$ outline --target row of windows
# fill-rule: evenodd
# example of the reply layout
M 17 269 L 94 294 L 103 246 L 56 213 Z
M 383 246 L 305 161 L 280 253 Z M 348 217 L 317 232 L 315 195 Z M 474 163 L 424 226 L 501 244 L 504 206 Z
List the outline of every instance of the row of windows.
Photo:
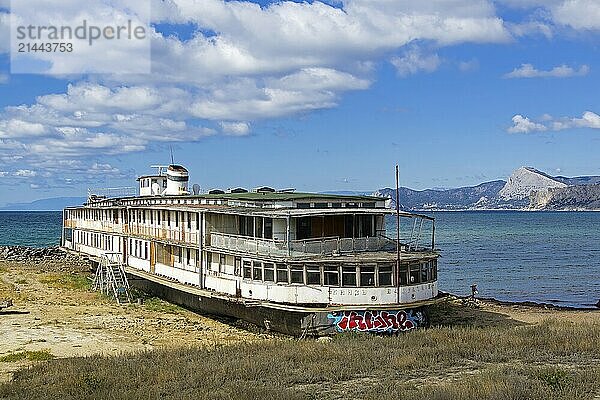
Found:
M 172 226 L 179 227 L 181 224 L 189 229 L 193 227 L 198 231 L 200 227 L 200 219 L 199 214 L 191 212 L 180 212 L 164 210 L 131 210 L 130 217 L 131 222 L 137 223 L 154 225 L 155 224 L 160 225 L 164 223 L 168 226 Z
M 384 263 L 360 265 L 349 264 L 335 265 L 290 264 L 270 263 L 247 260 L 243 260 L 242 278 L 263 282 L 269 282 L 287 284 L 300 284 L 324 286 L 360 287 L 393 286 L 395 281 L 394 277 L 395 265 L 391 263 Z M 400 266 L 400 285 L 417 284 L 431 282 L 437 280 L 437 260 L 423 262 Z M 235 273 L 239 273 L 236 267 Z
M 133 239 L 129 239 L 129 254 L 134 257 L 146 260 L 150 260 L 149 249 L 149 243 L 145 241 Z
M 105 250 L 110 251 L 120 251 L 120 241 L 118 241 L 118 245 L 115 247 L 111 236 L 103 234 L 89 232 L 79 231 L 75 231 L 75 239 L 76 243 L 82 244 L 87 246 Z

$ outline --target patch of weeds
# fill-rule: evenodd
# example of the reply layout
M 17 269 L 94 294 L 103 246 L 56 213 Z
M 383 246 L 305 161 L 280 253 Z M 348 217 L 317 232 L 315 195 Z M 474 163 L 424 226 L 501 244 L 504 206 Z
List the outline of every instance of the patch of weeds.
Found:
M 24 351 L 12 353 L 5 355 L 0 357 L 0 362 L 17 362 L 26 359 L 30 361 L 47 361 L 52 359 L 55 357 L 47 350 L 41 350 L 39 351 Z
M 159 298 L 155 297 L 145 298 L 143 304 L 147 310 L 166 313 L 177 314 L 181 313 L 185 311 L 185 309 L 181 307 L 171 303 L 165 301 Z
M 73 274 L 50 274 L 41 278 L 40 282 L 47 284 L 53 287 L 60 288 L 76 290 L 91 290 L 91 281 L 85 275 Z
M 547 367 L 549 368 L 544 368 L 537 373 L 537 378 L 547 384 L 552 390 L 557 391 L 562 390 L 569 386 L 572 382 L 572 378 L 570 373 L 563 369 L 555 367 Z

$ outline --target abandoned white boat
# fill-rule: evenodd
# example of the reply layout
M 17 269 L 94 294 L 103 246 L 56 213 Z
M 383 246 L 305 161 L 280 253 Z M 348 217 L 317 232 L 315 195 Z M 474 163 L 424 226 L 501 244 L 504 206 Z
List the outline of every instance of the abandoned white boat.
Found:
M 158 173 L 139 177 L 139 193 L 133 196 L 110 196 L 91 193 L 84 206 L 65 208 L 63 215 L 63 247 L 92 257 L 101 265 L 115 265 L 127 275 L 132 285 L 194 310 L 239 318 L 272 330 L 294 335 L 320 335 L 346 331 L 397 332 L 409 330 L 427 323 L 426 308 L 438 299 L 437 260 L 434 220 L 427 216 L 400 212 L 395 216 L 410 220 L 411 238 L 404 240 L 386 237 L 386 216 L 397 212 L 386 207 L 386 199 L 366 196 L 346 196 L 278 191 L 266 186 L 249 192 L 240 188 L 226 191 L 214 190 L 201 195 L 195 186 L 193 195 L 188 190 L 188 171 L 181 166 L 158 167 Z M 429 224 L 427 243 L 421 243 L 425 225 Z

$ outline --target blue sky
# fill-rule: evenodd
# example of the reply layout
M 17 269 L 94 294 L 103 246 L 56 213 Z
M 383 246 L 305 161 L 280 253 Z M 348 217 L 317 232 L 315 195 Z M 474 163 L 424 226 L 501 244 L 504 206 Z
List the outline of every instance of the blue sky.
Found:
M 307 190 L 373 190 L 394 184 L 394 164 L 400 163 L 402 185 L 418 189 L 472 185 L 495 179 L 504 179 L 515 169 L 525 164 L 555 175 L 600 175 L 599 59 L 600 4 L 594 0 L 506 1 L 463 0 L 422 2 L 357 0 L 322 3 L 259 2 L 261 7 L 249 8 L 247 2 L 199 1 L 192 7 L 187 2 L 172 0 L 153 6 L 151 22 L 156 32 L 152 45 L 153 74 L 142 75 L 51 75 L 11 74 L 7 43 L 0 47 L 0 157 L 0 204 L 59 196 L 84 195 L 88 187 L 132 186 L 136 175 L 148 172 L 151 164 L 168 162 L 171 145 L 177 161 L 189 167 L 193 181 L 204 188 L 269 185 Z

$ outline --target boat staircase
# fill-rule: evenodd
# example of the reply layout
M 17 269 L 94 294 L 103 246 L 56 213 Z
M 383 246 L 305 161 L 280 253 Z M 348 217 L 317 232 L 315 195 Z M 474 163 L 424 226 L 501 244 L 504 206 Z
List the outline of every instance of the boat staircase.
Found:
M 118 304 L 126 304 L 131 302 L 130 288 L 125 272 L 121 253 L 104 253 L 101 258 L 93 281 L 93 289 L 99 291 L 108 296 L 114 297 Z

